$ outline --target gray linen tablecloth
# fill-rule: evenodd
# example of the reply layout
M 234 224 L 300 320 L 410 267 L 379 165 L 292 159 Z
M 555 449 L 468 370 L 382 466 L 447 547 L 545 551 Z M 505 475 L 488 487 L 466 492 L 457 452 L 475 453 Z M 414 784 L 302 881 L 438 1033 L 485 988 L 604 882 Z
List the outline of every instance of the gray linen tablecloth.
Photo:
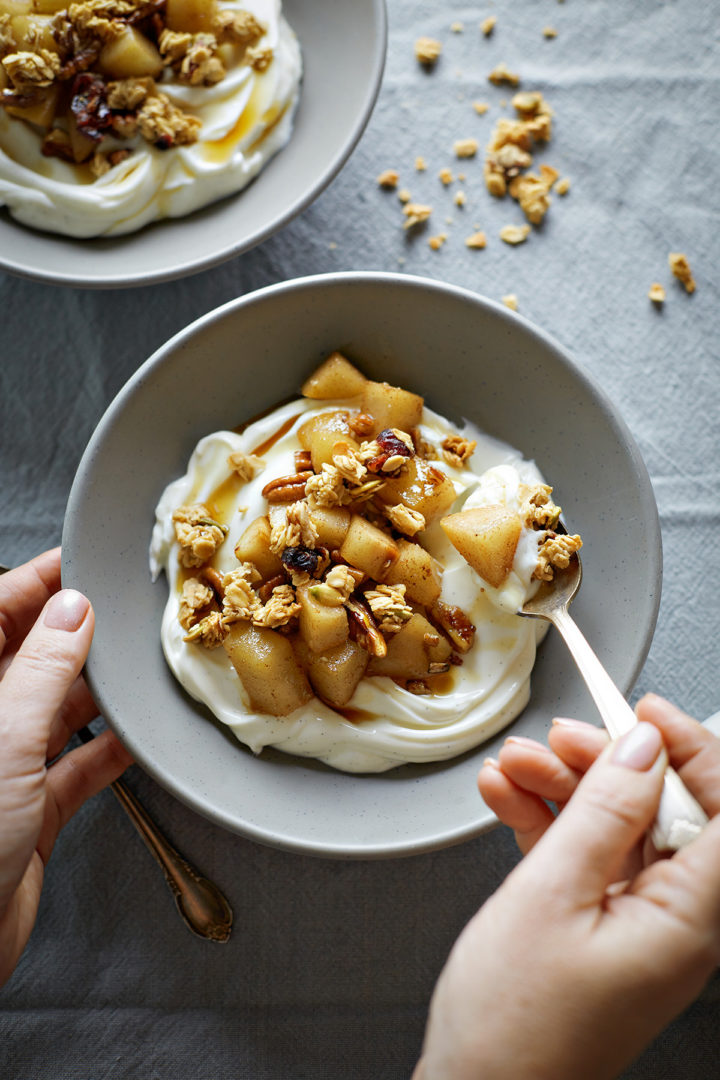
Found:
M 644 455 L 658 499 L 665 547 L 665 578 L 657 634 L 634 696 L 652 687 L 701 718 L 718 708 L 718 417 L 720 410 L 717 267 L 720 214 L 718 106 L 717 0 L 505 0 L 477 5 L 420 0 L 390 0 L 390 42 L 384 83 L 372 121 L 348 165 L 317 202 L 282 232 L 248 255 L 198 276 L 148 289 L 99 293 L 59 289 L 0 275 L 3 512 L 0 516 L 0 559 L 12 565 L 59 541 L 66 497 L 84 445 L 107 404 L 133 370 L 171 334 L 222 302 L 269 283 L 309 273 L 351 269 L 397 270 L 441 278 L 496 298 L 515 292 L 521 313 L 555 336 L 618 404 Z M 432 984 L 459 929 L 517 861 L 505 829 L 447 851 L 389 862 L 327 862 L 267 849 L 218 829 L 185 808 L 134 767 L 127 780 L 177 846 L 225 889 L 236 910 L 235 936 L 224 948 L 194 939 L 182 925 L 160 874 L 109 792 L 94 799 L 64 831 L 49 867 L 37 928 L 14 977 L 0 995 L 0 1076 L 5 1080 L 298 1080 L 311 1077 L 377 1080 L 408 1077 L 418 1053 Z M 542 89 L 556 112 L 555 135 L 543 158 L 573 180 L 569 195 L 555 199 L 545 224 L 524 247 L 508 248 L 497 238 L 501 225 L 522 220 L 516 204 L 493 202 L 483 189 L 480 159 L 462 164 L 468 205 L 458 209 L 437 178 L 457 138 L 476 136 L 483 146 L 509 92 L 489 85 L 485 76 L 499 60 L 522 74 L 524 87 Z M 715 983 L 625 1074 L 633 1078 L 717 1078 L 720 1014 Z M 435 206 L 433 228 L 413 239 L 403 233 L 397 196 L 379 191 L 373 178 L 393 166 L 416 199 Z M 413 59 L 413 41 L 425 33 L 444 40 L 444 58 L 430 76 Z M 669 276 L 668 252 L 686 251 L 699 284 L 691 297 Z M 476 223 L 489 235 L 486 251 L 469 251 L 463 244 Z M 660 311 L 646 297 L 653 280 L 667 284 L 667 301 Z M 493 37 L 483 38 L 478 22 L 492 12 L 499 16 Z M 449 233 L 440 252 L 428 248 L 428 234 Z M 474 113 L 473 99 L 492 103 L 486 117 Z M 414 172 L 415 156 L 425 156 L 427 173 Z M 546 24 L 558 29 L 554 40 L 542 37 Z

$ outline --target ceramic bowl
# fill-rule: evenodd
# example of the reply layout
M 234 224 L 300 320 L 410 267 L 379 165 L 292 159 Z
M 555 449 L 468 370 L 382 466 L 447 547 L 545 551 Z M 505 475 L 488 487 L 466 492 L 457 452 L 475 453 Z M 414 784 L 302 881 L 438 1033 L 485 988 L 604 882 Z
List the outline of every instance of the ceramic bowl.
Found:
M 170 340 L 137 371 L 106 411 L 84 454 L 69 500 L 63 540 L 63 581 L 90 595 L 98 623 L 87 674 L 103 714 L 140 763 L 165 788 L 210 820 L 263 843 L 316 855 L 365 858 L 418 853 L 467 840 L 497 823 L 477 793 L 475 778 L 483 757 L 496 752 L 507 732 L 543 739 L 555 714 L 599 722 L 591 701 L 560 639 L 552 630 L 539 650 L 529 704 L 509 730 L 472 752 L 434 765 L 404 766 L 380 775 L 346 775 L 314 761 L 267 750 L 256 757 L 182 691 L 165 664 L 158 633 L 168 593 L 164 577 L 151 585 L 147 555 L 156 502 L 168 482 L 183 473 L 196 441 L 213 430 L 234 427 L 297 392 L 306 375 L 333 349 L 339 348 L 356 360 L 370 377 L 416 390 L 432 408 L 458 423 L 464 416 L 533 459 L 554 485 L 568 524 L 583 535 L 584 580 L 572 613 L 623 693 L 630 690 L 647 654 L 656 619 L 661 583 L 661 545 L 656 505 L 641 455 L 617 410 L 592 381 L 552 339 L 507 308 L 463 290 L 426 279 L 379 273 L 350 273 L 300 279 L 257 291 L 209 313 Z
M 243 252 L 267 238 L 307 207 L 336 175 L 355 147 L 371 114 L 380 85 L 385 58 L 387 30 L 384 0 L 284 0 L 283 11 L 298 37 L 303 52 L 304 76 L 291 139 L 245 190 L 184 217 L 162 221 L 127 236 L 79 240 L 34 230 L 16 222 L 0 208 L 0 269 L 52 284 L 91 287 L 139 286 L 174 279 L 212 267 Z

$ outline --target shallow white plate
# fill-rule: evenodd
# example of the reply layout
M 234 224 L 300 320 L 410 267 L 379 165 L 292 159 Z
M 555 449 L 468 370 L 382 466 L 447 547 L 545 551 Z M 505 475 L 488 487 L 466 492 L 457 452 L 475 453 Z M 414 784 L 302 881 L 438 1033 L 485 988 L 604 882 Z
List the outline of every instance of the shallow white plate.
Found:
M 385 60 L 387 29 L 384 0 L 284 0 L 283 11 L 300 42 L 305 66 L 300 99 L 291 139 L 245 190 L 186 217 L 159 222 L 130 235 L 111 239 L 78 240 L 34 230 L 14 222 L 6 210 L 0 209 L 0 267 L 17 274 L 54 284 L 93 287 L 137 286 L 177 278 L 214 266 L 251 248 L 274 233 L 313 201 L 344 165 L 366 126 L 379 89 Z
M 584 535 L 584 580 L 572 613 L 622 691 L 630 690 L 649 649 L 661 588 L 660 532 L 652 488 L 637 448 L 616 409 L 554 341 L 508 309 L 463 290 L 425 279 L 361 272 L 302 279 L 261 290 L 207 314 L 167 343 L 134 375 L 107 410 L 84 455 L 69 500 L 63 539 L 63 579 L 90 595 L 97 614 L 97 630 L 88 665 L 88 677 L 104 715 L 146 770 L 180 799 L 215 822 L 251 838 L 288 849 L 329 856 L 374 857 L 415 853 L 462 841 L 492 826 L 496 820 L 478 796 L 474 779 L 484 755 L 495 752 L 503 736 L 459 758 L 429 766 L 405 766 L 382 775 L 345 775 L 315 762 L 268 750 L 256 758 L 181 689 L 165 665 L 158 634 L 168 591 L 164 580 L 150 584 L 148 549 L 156 502 L 168 481 L 183 473 L 195 442 L 212 430 L 234 427 L 290 395 L 328 352 L 338 347 L 354 358 L 368 375 L 420 392 L 432 408 L 458 422 L 463 416 L 532 457 L 553 484 L 568 526 Z M 543 738 L 554 714 L 598 721 L 594 707 L 563 645 L 551 630 L 539 653 L 530 704 L 512 727 L 513 732 Z

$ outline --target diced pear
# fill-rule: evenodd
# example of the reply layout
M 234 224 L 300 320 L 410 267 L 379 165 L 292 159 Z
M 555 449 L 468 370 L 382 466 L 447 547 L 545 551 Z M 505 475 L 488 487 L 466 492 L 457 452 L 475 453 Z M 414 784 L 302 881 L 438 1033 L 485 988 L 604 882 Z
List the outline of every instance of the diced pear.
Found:
M 350 511 L 344 507 L 316 507 L 310 511 L 310 519 L 318 534 L 318 545 L 327 547 L 331 551 L 340 548 L 346 536 L 350 521 Z
M 18 14 L 11 17 L 10 25 L 13 37 L 19 50 L 33 51 L 39 47 L 53 51 L 57 51 L 57 45 L 51 29 L 52 19 L 48 14 Z
M 313 693 L 306 676 L 296 657 L 289 638 L 265 627 L 256 627 L 248 622 L 241 621 L 231 624 L 223 645 L 250 699 L 252 708 L 256 711 L 276 716 L 287 715 L 311 699 Z
M 320 472 L 323 464 L 331 464 L 333 457 L 337 454 L 346 454 L 359 450 L 359 444 L 356 439 L 349 435 L 338 435 L 335 431 L 320 428 L 313 433 L 310 450 L 312 465 L 315 472 Z
M 334 410 L 312 416 L 301 425 L 296 433 L 302 450 L 311 450 L 312 440 L 316 432 L 323 430 L 335 432 L 335 439 L 352 436 L 348 423 L 350 413 L 343 410 Z
M 68 0 L 32 0 L 32 9 L 36 12 L 43 14 L 52 15 L 68 7 Z
M 120 34 L 107 42 L 102 48 L 98 61 L 98 69 L 104 74 L 114 78 L 123 78 L 158 77 L 163 69 L 163 60 L 156 46 L 138 30 L 131 26 L 126 26 Z
M 463 510 L 442 519 L 441 526 L 454 546 L 471 567 L 489 584 L 496 588 L 501 586 L 511 571 L 522 527 L 520 517 L 500 504 Z
M 367 380 L 363 391 L 361 411 L 372 416 L 375 422 L 374 435 L 387 428 L 396 428 L 407 432 L 421 423 L 424 402 L 422 397 L 406 390 L 383 383 Z
M 320 400 L 354 397 L 362 393 L 367 380 L 364 375 L 339 352 L 334 352 L 324 362 L 304 383 L 301 392 L 305 398 Z
M 391 504 L 402 503 L 409 508 L 421 513 L 425 519 L 426 527 L 448 510 L 456 498 L 454 486 L 445 473 L 424 459 L 415 457 L 410 459 L 400 472 L 397 477 L 388 479 L 384 487 L 379 493 L 379 497 L 383 502 Z
M 347 612 L 343 606 L 336 607 L 325 605 L 313 598 L 310 592 L 311 585 L 307 584 L 298 587 L 296 591 L 297 599 L 300 605 L 299 626 L 299 635 L 313 653 L 322 653 L 327 652 L 343 644 L 349 638 L 349 630 Z
M 386 574 L 384 581 L 388 585 L 402 584 L 406 586 L 406 598 L 429 608 L 440 597 L 442 569 L 437 561 L 419 544 L 404 539 L 396 540 L 398 551 L 398 557 Z
M 6 14 L 12 16 L 20 14 L 29 14 L 33 9 L 32 0 L 0 0 L 0 15 Z
M 398 546 L 387 534 L 358 514 L 352 514 L 347 534 L 340 550 L 341 557 L 351 566 L 361 570 L 376 581 L 383 581 L 387 572 L 398 557 Z
M 301 662 L 317 695 L 333 707 L 342 707 L 348 703 L 365 672 L 368 663 L 369 655 L 358 643 L 349 640 L 324 654 L 313 653 L 301 642 L 296 643 Z
M 430 663 L 446 663 L 452 650 L 446 639 L 420 614 L 416 612 L 400 631 L 388 638 L 387 656 L 380 658 L 372 657 L 368 669 L 368 675 L 384 675 L 392 678 L 409 679 L 419 679 L 430 675 Z
M 97 142 L 80 131 L 77 126 L 73 113 L 68 113 L 67 120 L 69 137 L 74 159 L 78 163 L 86 161 L 94 154 L 97 148 Z
M 264 579 L 269 579 L 283 572 L 283 566 L 279 555 L 270 551 L 270 542 L 271 528 L 267 515 L 256 519 L 244 530 L 235 547 L 235 554 L 240 562 L 248 561 L 254 564 Z
M 214 19 L 217 12 L 217 7 L 214 0 L 167 0 L 165 12 L 165 22 L 168 29 L 175 31 L 182 31 L 191 33 L 204 32 L 212 32 Z
M 32 104 L 24 106 L 9 105 L 5 107 L 8 114 L 43 128 L 48 128 L 52 126 L 56 111 L 60 93 L 60 85 L 54 81 L 50 86 L 34 92 Z

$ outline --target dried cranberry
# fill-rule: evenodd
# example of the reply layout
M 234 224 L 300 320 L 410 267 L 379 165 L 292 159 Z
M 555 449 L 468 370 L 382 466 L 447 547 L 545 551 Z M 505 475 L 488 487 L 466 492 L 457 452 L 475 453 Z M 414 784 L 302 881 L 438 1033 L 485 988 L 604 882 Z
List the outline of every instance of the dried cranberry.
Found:
M 301 546 L 296 547 L 288 547 L 284 549 L 281 555 L 281 560 L 286 569 L 301 572 L 306 572 L 312 576 L 315 572 L 319 563 L 320 553 L 314 550 Z
M 396 435 L 392 429 L 385 429 L 376 436 L 376 441 L 383 451 L 390 454 L 396 454 L 409 457 L 413 455 L 413 451 L 405 442 Z
M 411 448 L 390 429 L 385 429 L 376 436 L 375 440 L 381 451 L 379 455 L 367 462 L 367 470 L 373 473 L 378 473 L 382 471 L 384 465 L 390 458 L 398 456 L 405 458 L 414 457 L 414 449 Z
M 100 141 L 112 123 L 112 114 L 107 104 L 105 83 L 101 78 L 89 73 L 81 73 L 76 76 L 73 82 L 70 107 L 79 132 L 95 141 Z

